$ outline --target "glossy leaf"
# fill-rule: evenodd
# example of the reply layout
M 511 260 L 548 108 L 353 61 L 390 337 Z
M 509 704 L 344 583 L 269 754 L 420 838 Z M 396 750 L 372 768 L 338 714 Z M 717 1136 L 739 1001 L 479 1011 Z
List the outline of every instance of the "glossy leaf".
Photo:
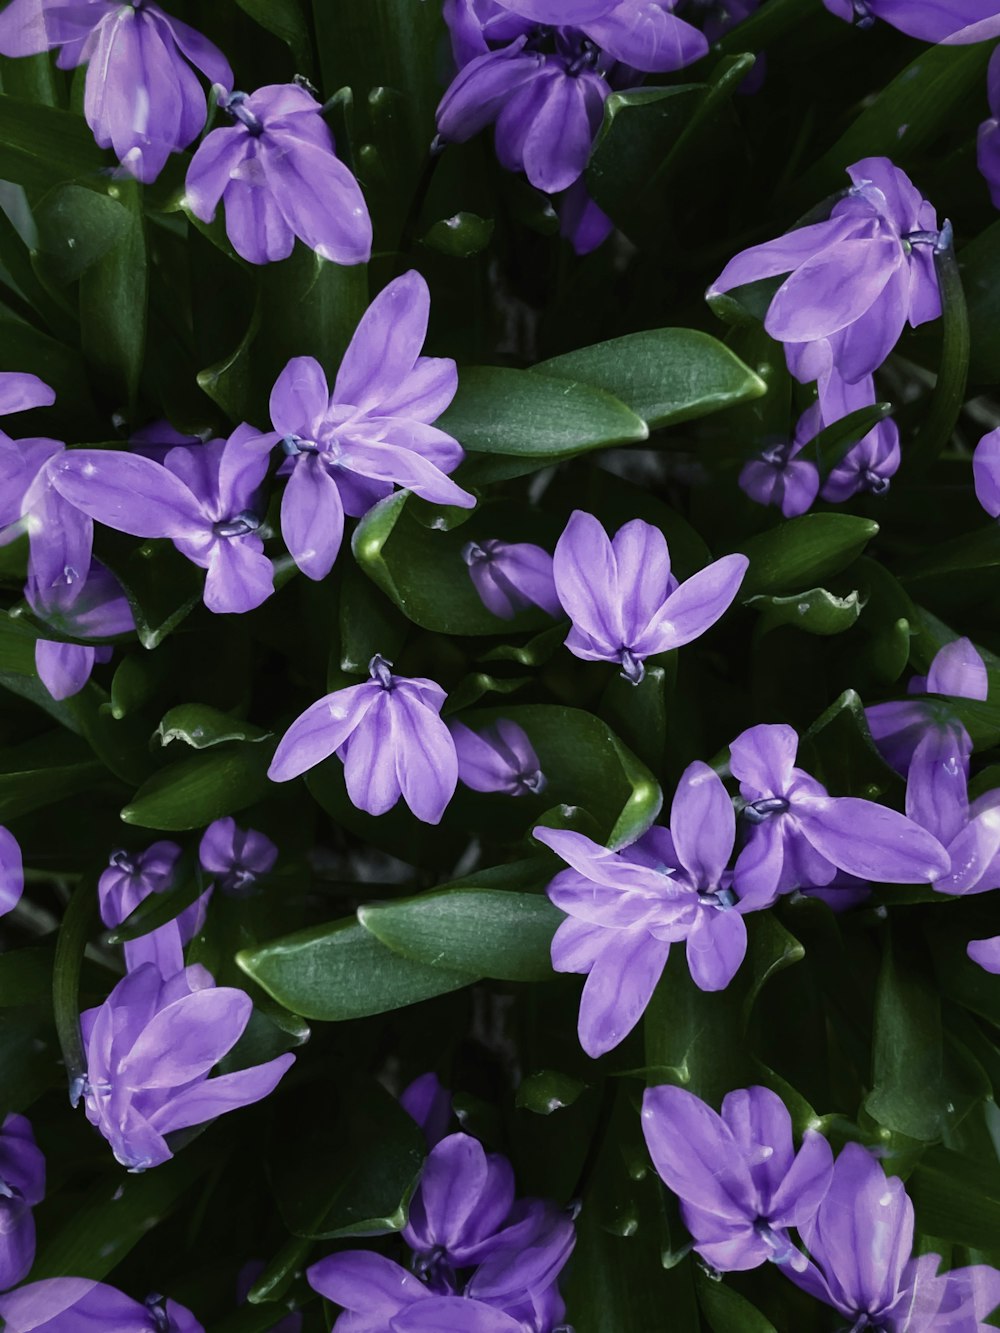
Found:
M 237 813 L 263 796 L 268 789 L 267 769 L 273 754 L 273 745 L 250 742 L 229 742 L 171 763 L 147 780 L 120 813 L 125 822 L 146 828 L 177 831 L 203 827 L 216 818 Z
M 783 523 L 742 543 L 740 550 L 750 558 L 751 564 L 741 588 L 741 596 L 745 598 L 764 593 L 785 593 L 803 586 L 812 586 L 814 580 L 834 574 L 847 566 L 878 533 L 878 525 L 870 520 L 845 514 L 807 514 Z

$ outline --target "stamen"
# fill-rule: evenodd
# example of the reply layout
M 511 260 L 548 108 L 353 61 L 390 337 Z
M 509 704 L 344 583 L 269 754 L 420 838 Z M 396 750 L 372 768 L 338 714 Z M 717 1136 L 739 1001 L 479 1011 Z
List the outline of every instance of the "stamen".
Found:
M 371 679 L 376 681 L 386 690 L 391 690 L 393 681 L 391 670 L 393 663 L 379 654 L 375 654 L 369 662 L 369 672 Z
M 623 669 L 620 674 L 622 678 L 628 681 L 634 686 L 639 684 L 644 678 L 645 673 L 644 662 L 638 658 L 627 648 L 623 646 L 620 652 L 620 661 Z
M 248 95 L 243 92 L 236 91 L 230 94 L 226 100 L 221 104 L 226 111 L 244 126 L 253 137 L 259 137 L 263 132 L 264 126 L 260 119 L 245 105 Z
M 219 537 L 229 538 L 243 536 L 257 531 L 261 523 L 260 517 L 250 510 L 244 510 L 231 519 L 218 522 L 213 525 L 213 534 Z
M 759 825 L 775 815 L 785 813 L 789 808 L 789 803 L 786 799 L 777 797 L 761 799 L 744 807 L 742 813 L 747 822 L 753 825 Z

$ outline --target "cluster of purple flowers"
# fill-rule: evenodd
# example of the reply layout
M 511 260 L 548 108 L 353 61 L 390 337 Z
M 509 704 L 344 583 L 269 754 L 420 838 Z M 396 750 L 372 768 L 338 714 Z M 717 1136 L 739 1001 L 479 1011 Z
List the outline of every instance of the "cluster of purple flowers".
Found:
M 829 1144 L 815 1129 L 806 1129 L 799 1152 L 795 1152 L 791 1118 L 779 1096 L 763 1086 L 729 1092 L 719 1114 L 693 1094 L 676 1086 L 648 1088 L 643 1100 L 642 1121 L 647 1145 L 659 1175 L 681 1201 L 681 1212 L 697 1253 L 714 1269 L 725 1272 L 751 1269 L 772 1261 L 788 1279 L 846 1319 L 852 1329 L 883 1329 L 890 1333 L 986 1333 L 986 1320 L 1000 1301 L 1000 1271 L 978 1264 L 939 1275 L 939 1254 L 913 1255 L 914 1209 L 901 1180 L 887 1175 L 876 1159 L 858 1143 L 847 1143 L 835 1160 Z M 794 1241 L 790 1231 L 795 1230 L 804 1249 Z
M 311 1287 L 344 1309 L 334 1327 L 343 1333 L 366 1328 L 408 1333 L 558 1333 L 566 1311 L 557 1281 L 574 1248 L 575 1230 L 572 1216 L 549 1201 L 516 1196 L 514 1171 L 506 1156 L 487 1152 L 476 1138 L 462 1132 L 450 1133 L 451 1101 L 433 1073 L 421 1077 L 404 1092 L 401 1103 L 424 1130 L 429 1149 L 402 1236 L 409 1252 L 409 1268 L 368 1250 L 343 1251 L 316 1262 L 306 1272 Z

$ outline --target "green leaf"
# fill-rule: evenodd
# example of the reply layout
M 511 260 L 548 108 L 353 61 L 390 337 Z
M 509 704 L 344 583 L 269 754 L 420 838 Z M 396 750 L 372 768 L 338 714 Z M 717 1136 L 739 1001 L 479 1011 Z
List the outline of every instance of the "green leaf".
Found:
M 364 1017 L 407 1006 L 467 985 L 477 978 L 466 973 L 452 972 L 403 959 L 380 942 L 355 919 L 346 919 L 301 931 L 239 953 L 236 961 L 243 971 L 286 1008 L 308 1019 L 339 1021 Z
M 105 937 L 107 945 L 116 945 L 139 938 L 175 919 L 188 907 L 194 903 L 209 886 L 193 871 L 194 867 L 189 865 L 186 874 L 182 871 L 175 873 L 170 886 L 150 894 L 142 900 L 123 922 L 108 932 Z
M 864 109 L 838 141 L 796 183 L 795 198 L 806 208 L 827 191 L 848 186 L 845 169 L 864 157 L 885 155 L 903 168 L 918 157 L 926 147 L 940 137 L 944 127 L 953 123 L 961 106 L 982 83 L 991 51 L 986 43 L 963 46 L 936 45 L 922 49 L 920 55 L 875 96 L 865 101 Z
M 907 1189 L 916 1207 L 918 1224 L 923 1233 L 977 1248 L 1000 1249 L 1000 1175 L 994 1162 L 982 1157 L 973 1160 L 945 1147 L 933 1147 L 919 1162 L 907 1182 Z
M 79 985 L 86 944 L 97 912 L 97 896 L 95 882 L 89 877 L 84 877 L 78 884 L 63 917 L 57 938 L 52 975 L 52 1001 L 57 1033 L 69 1086 L 71 1104 L 75 1106 L 82 1091 L 82 1080 L 87 1066 L 80 1025 Z
M 1000 384 L 1000 221 L 996 221 L 960 252 L 959 260 L 962 281 L 968 304 L 968 315 L 971 338 L 969 374 L 972 384 Z
M 496 454 L 516 457 L 524 472 L 614 444 L 643 442 L 649 435 L 645 422 L 618 399 L 600 389 L 582 383 L 552 379 L 531 372 L 497 367 L 471 367 L 461 370 L 457 397 L 436 424 L 474 453 Z
M 141 1175 L 118 1171 L 101 1176 L 66 1214 L 65 1201 L 58 1195 L 41 1211 L 40 1243 L 32 1272 L 33 1280 L 70 1276 L 99 1280 L 105 1278 L 147 1234 L 174 1211 L 194 1184 L 212 1168 L 220 1168 L 228 1154 L 223 1140 L 193 1145 L 171 1160 Z
M 145 225 L 142 208 L 142 186 L 136 181 L 122 180 L 109 187 L 109 196 L 120 198 L 126 217 L 126 226 L 105 253 L 82 274 L 80 282 L 81 341 L 99 380 L 117 400 L 133 412 L 145 356 L 148 294 L 148 282 Z
M 944 450 L 950 441 L 965 402 L 971 349 L 969 320 L 961 273 L 954 249 L 951 223 L 946 221 L 934 250 L 934 263 L 942 304 L 942 350 L 936 383 L 916 436 L 908 446 L 904 461 L 913 475 L 920 475 Z
M 325 1239 L 376 1235 L 401 1229 L 406 1221 L 406 1207 L 421 1170 L 425 1149 L 424 1133 L 393 1096 L 371 1079 L 358 1078 L 344 1090 L 339 1116 L 330 1124 L 329 1094 L 325 1091 L 313 1098 L 313 1116 L 304 1118 L 305 1134 L 291 1137 L 276 1153 L 272 1172 L 278 1204 L 287 1227 L 298 1237 Z
M 74 282 L 123 238 L 131 223 L 129 212 L 118 199 L 82 186 L 68 184 L 59 187 L 46 195 L 35 211 L 39 237 L 38 261 L 44 265 L 45 275 L 61 286 Z
M 890 402 L 880 402 L 871 406 L 860 408 L 835 421 L 820 431 L 806 447 L 806 451 L 815 457 L 821 479 L 825 480 L 833 468 L 845 457 L 852 447 L 866 436 L 877 425 L 891 414 L 893 407 Z
M 509 502 L 489 502 L 479 507 L 466 524 L 449 530 L 434 530 L 424 526 L 410 513 L 409 492 L 398 492 L 374 506 L 356 526 L 351 547 L 359 566 L 409 619 L 424 628 L 444 633 L 471 635 L 494 635 L 536 628 L 552 620 L 541 608 L 527 608 L 509 621 L 501 620 L 484 606 L 474 586 L 462 552 L 468 542 L 504 538 L 553 546 L 558 533 L 557 526 L 536 512 Z
M 308 25 L 300 0 L 236 0 L 240 7 L 262 27 L 276 36 L 290 48 L 300 72 L 307 76 L 312 76 L 312 43 Z
M 195 749 L 201 750 L 232 741 L 256 743 L 267 739 L 273 734 L 245 720 L 233 717 L 207 705 L 199 704 L 183 704 L 170 709 L 161 720 L 155 734 L 162 747 L 178 740 Z
M 0 93 L 0 178 L 34 189 L 42 190 L 66 181 L 79 180 L 98 189 L 104 185 L 100 174 L 108 163 L 82 117 L 56 108 L 22 101 Z
M 700 1307 L 713 1333 L 777 1333 L 768 1319 L 748 1301 L 727 1285 L 721 1275 L 711 1277 L 699 1267 L 695 1275 L 695 1284 Z
M 798 762 L 825 784 L 833 795 L 852 795 L 889 804 L 900 804 L 904 785 L 898 774 L 886 764 L 872 738 L 861 699 L 855 691 L 847 690 L 802 734 Z
M 605 102 L 603 122 L 594 145 L 586 174 L 587 187 L 595 200 L 627 232 L 649 226 L 649 216 L 660 219 L 662 211 L 650 185 L 691 118 L 705 93 L 705 84 L 685 84 L 672 87 L 652 87 L 612 93 Z
M 0 672 L 31 676 L 35 675 L 35 652 L 36 636 L 8 616 L 0 615 Z
M 686 329 L 661 329 L 631 334 L 544 361 L 532 368 L 533 373 L 568 379 L 597 387 L 615 396 L 654 429 L 693 419 L 760 397 L 767 391 L 764 381 L 721 343 L 702 331 Z
M 155 649 L 190 613 L 202 599 L 203 579 L 201 570 L 183 557 L 167 540 L 147 541 L 136 547 L 133 541 L 108 540 L 105 533 L 105 543 L 101 549 L 101 557 L 120 581 L 133 614 L 139 639 L 145 649 Z
M 579 1079 L 557 1071 L 543 1070 L 527 1076 L 520 1081 L 515 1097 L 515 1106 L 542 1116 L 548 1116 L 575 1103 L 587 1085 Z
M 0 822 L 5 823 L 19 815 L 51 805 L 64 798 L 91 790 L 98 781 L 105 776 L 102 768 L 79 738 L 64 731 L 53 731 L 19 745 L 0 750 Z
M 834 574 L 845 568 L 879 532 L 878 524 L 870 520 L 850 515 L 817 513 L 794 518 L 743 542 L 741 549 L 752 561 L 740 591 L 744 600 L 757 594 L 790 592 L 803 586 L 809 587 L 817 580 Z
M 782 597 L 760 595 L 747 598 L 746 605 L 762 613 L 758 632 L 762 634 L 781 625 L 792 625 L 808 633 L 825 636 L 843 633 L 854 625 L 861 614 L 863 603 L 857 590 L 840 597 L 822 588 L 815 588 L 795 595 Z
M 201 828 L 215 819 L 236 813 L 262 798 L 270 788 L 266 773 L 275 748 L 272 743 L 228 742 L 205 752 L 199 752 L 174 763 L 156 773 L 144 783 L 121 812 L 122 821 L 146 828 L 173 831 Z
M 866 1110 L 884 1127 L 926 1142 L 939 1138 L 942 1118 L 942 1034 L 940 997 L 927 969 L 919 960 L 908 957 L 896 935 L 887 935 L 875 1002 L 872 1076 L 873 1086 L 865 1101 Z
M 552 976 L 550 949 L 552 937 L 563 916 L 543 894 L 484 889 L 472 885 L 438 890 L 411 898 L 358 907 L 359 922 L 389 948 L 408 959 L 434 967 L 513 981 L 545 980 Z
M 279 1301 L 297 1274 L 301 1272 L 311 1247 L 311 1239 L 292 1236 L 282 1247 L 261 1273 L 247 1294 L 247 1302 L 252 1305 Z
M 473 213 L 459 212 L 451 217 L 440 220 L 432 225 L 423 238 L 423 244 L 431 249 L 454 258 L 468 258 L 483 251 L 489 243 L 494 230 L 493 219 L 485 219 Z

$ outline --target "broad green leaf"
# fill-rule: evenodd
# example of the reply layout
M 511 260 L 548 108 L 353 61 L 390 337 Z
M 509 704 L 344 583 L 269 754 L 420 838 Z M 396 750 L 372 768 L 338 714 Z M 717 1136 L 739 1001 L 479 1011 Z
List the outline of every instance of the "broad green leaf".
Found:
M 203 573 L 178 552 L 168 540 L 152 540 L 135 547 L 134 541 L 109 540 L 106 533 L 100 551 L 101 558 L 120 581 L 132 611 L 139 639 L 145 649 L 155 649 L 190 613 L 202 598 Z
M 127 222 L 106 252 L 83 272 L 80 282 L 81 342 L 99 380 L 117 402 L 133 410 L 145 357 L 148 292 L 148 281 L 145 224 L 142 209 L 142 186 L 134 181 L 122 179 L 109 187 L 109 196 L 119 199 Z
M 462 987 L 477 979 L 469 974 L 430 967 L 401 958 L 352 918 L 304 930 L 239 953 L 236 960 L 242 970 L 284 1007 L 308 1019 L 336 1022 L 372 1015 L 403 1007 Z
M 409 513 L 408 492 L 399 492 L 374 506 L 356 526 L 351 548 L 360 567 L 410 620 L 426 629 L 452 634 L 495 635 L 532 629 L 551 623 L 551 618 L 538 607 L 519 612 L 511 622 L 500 619 L 486 608 L 475 589 L 462 553 L 467 543 L 495 538 L 532 542 L 553 548 L 559 528 L 534 511 L 506 502 L 489 502 L 479 507 L 467 523 L 447 531 L 428 529 Z
M 792 625 L 808 633 L 824 636 L 835 635 L 850 629 L 858 620 L 864 604 L 857 590 L 840 597 L 823 588 L 816 588 L 795 595 L 782 597 L 761 595 L 750 597 L 745 604 L 762 613 L 758 632 L 763 633 L 780 625 Z
M 817 513 L 790 519 L 765 532 L 744 541 L 739 549 L 750 558 L 750 566 L 741 588 L 741 597 L 745 599 L 761 593 L 779 594 L 814 585 L 815 580 L 835 574 L 848 565 L 878 533 L 878 525 L 871 520 L 851 515 Z
M 534 373 L 577 381 L 602 389 L 618 398 L 653 429 L 690 420 L 757 398 L 767 392 L 765 382 L 721 343 L 704 332 L 688 329 L 662 329 L 635 333 L 544 361 L 532 368 Z
M 889 804 L 901 804 L 903 785 L 899 775 L 886 764 L 872 738 L 861 699 L 854 690 L 847 690 L 802 734 L 798 762 L 827 786 L 833 795 L 852 795 Z
M 721 1275 L 710 1277 L 702 1269 L 698 1269 L 695 1276 L 695 1284 L 700 1307 L 713 1333 L 778 1333 L 770 1321 L 748 1301 L 729 1286 Z
M 261 26 L 279 38 L 289 47 L 301 73 L 307 76 L 312 76 L 312 42 L 306 17 L 300 0 L 236 0 L 240 7 Z
M 921 958 L 909 956 L 897 934 L 886 935 L 875 1004 L 872 1085 L 864 1106 L 877 1121 L 889 1129 L 926 1142 L 939 1138 L 943 1111 L 942 1080 L 942 1037 L 940 997 Z
M 407 958 L 431 966 L 513 981 L 547 980 L 552 974 L 550 951 L 552 937 L 563 916 L 543 894 L 481 889 L 471 885 L 422 894 L 417 897 L 359 907 L 357 915 L 361 924 L 389 948 Z
M 1000 1249 L 1000 1176 L 995 1161 L 983 1158 L 972 1160 L 943 1146 L 931 1148 L 918 1164 L 907 1182 L 907 1190 L 914 1202 L 919 1227 L 926 1234 L 979 1248 Z
M 328 1092 L 311 1098 L 312 1115 L 303 1117 L 304 1131 L 278 1147 L 272 1169 L 278 1204 L 287 1227 L 297 1236 L 324 1239 L 377 1235 L 400 1230 L 405 1223 L 407 1205 L 422 1166 L 426 1143 L 421 1129 L 392 1095 L 373 1080 L 358 1078 L 343 1090 L 338 1116 L 331 1122 Z
M 77 185 L 66 184 L 48 193 L 35 211 L 39 237 L 38 262 L 44 265 L 45 274 L 58 284 L 74 282 L 123 238 L 131 224 L 130 213 L 116 197 Z
M 66 1276 L 83 1277 L 98 1280 L 105 1278 L 148 1232 L 170 1215 L 197 1181 L 209 1171 L 220 1166 L 228 1156 L 224 1140 L 194 1144 L 154 1170 L 138 1174 L 118 1171 L 98 1177 L 67 1215 L 64 1202 L 57 1195 L 46 1210 L 42 1209 L 41 1241 L 32 1271 L 32 1280 Z
M 159 653 L 141 652 L 131 653 L 123 657 L 116 669 L 111 683 L 110 696 L 110 706 L 112 715 L 117 721 L 133 715 L 152 701 L 168 679 L 170 660 L 166 650 Z
M 124 822 L 152 829 L 178 831 L 203 827 L 215 819 L 236 813 L 262 798 L 268 790 L 267 768 L 273 755 L 272 743 L 228 742 L 169 764 L 146 781 L 122 810 L 121 817 Z
M 61 730 L 50 732 L 16 746 L 0 748 L 0 823 L 6 823 L 19 815 L 51 805 L 64 798 L 91 790 L 105 775 L 102 766 L 93 756 L 90 750 L 78 737 Z
M 155 734 L 162 746 L 167 746 L 176 741 L 180 741 L 194 749 L 201 750 L 232 741 L 254 743 L 268 739 L 272 734 L 246 720 L 236 718 L 203 704 L 183 704 L 170 709 L 161 720 Z
M 590 451 L 624 443 L 639 443 L 649 437 L 645 422 L 617 398 L 599 388 L 569 380 L 557 380 L 526 371 L 496 367 L 468 367 L 460 372 L 459 389 L 453 402 L 436 424 L 474 453 L 513 456 L 525 472 Z
M 434 251 L 455 258 L 468 258 L 484 250 L 492 237 L 494 226 L 493 219 L 485 219 L 473 213 L 460 212 L 450 217 L 440 220 L 432 225 L 423 238 L 423 244 Z
M 35 674 L 35 645 L 38 639 L 21 624 L 0 613 L 0 672 L 31 676 Z
M 854 445 L 867 436 L 872 429 L 891 414 L 893 407 L 891 403 L 879 402 L 871 406 L 858 409 L 824 428 L 806 447 L 806 452 L 815 457 L 821 479 L 825 479 L 833 468 L 843 459 Z
M 655 218 L 662 216 L 662 209 L 650 199 L 650 185 L 705 94 L 705 84 L 683 84 L 667 88 L 653 87 L 612 93 L 605 102 L 603 122 L 594 145 L 586 174 L 588 189 L 597 203 L 625 229 L 649 227 L 649 213 Z
M 542 1116 L 549 1116 L 560 1110 L 573 1105 L 586 1088 L 586 1084 L 574 1077 L 557 1071 L 545 1070 L 528 1075 L 520 1081 L 515 1097 L 516 1106 Z
M 884 155 L 903 168 L 938 138 L 973 90 L 981 86 L 991 50 L 986 43 L 963 46 L 936 45 L 923 48 L 917 58 L 874 97 L 865 101 L 861 114 L 819 161 L 797 181 L 795 198 L 806 208 L 828 191 L 849 186 L 845 168 L 866 157 Z
M 279 1301 L 297 1274 L 302 1271 L 311 1247 L 311 1239 L 293 1236 L 282 1247 L 266 1266 L 247 1294 L 247 1304 L 254 1305 Z
M 490 693 L 505 695 L 514 693 L 531 683 L 533 677 L 527 676 L 500 678 L 481 672 L 475 672 L 463 678 L 451 692 L 441 715 L 446 716 L 469 707 Z
M 97 146 L 83 118 L 57 108 L 23 101 L 0 93 L 0 178 L 34 189 L 44 189 L 66 181 L 79 180 L 95 189 L 103 188 L 102 172 L 107 164 L 107 157 Z

